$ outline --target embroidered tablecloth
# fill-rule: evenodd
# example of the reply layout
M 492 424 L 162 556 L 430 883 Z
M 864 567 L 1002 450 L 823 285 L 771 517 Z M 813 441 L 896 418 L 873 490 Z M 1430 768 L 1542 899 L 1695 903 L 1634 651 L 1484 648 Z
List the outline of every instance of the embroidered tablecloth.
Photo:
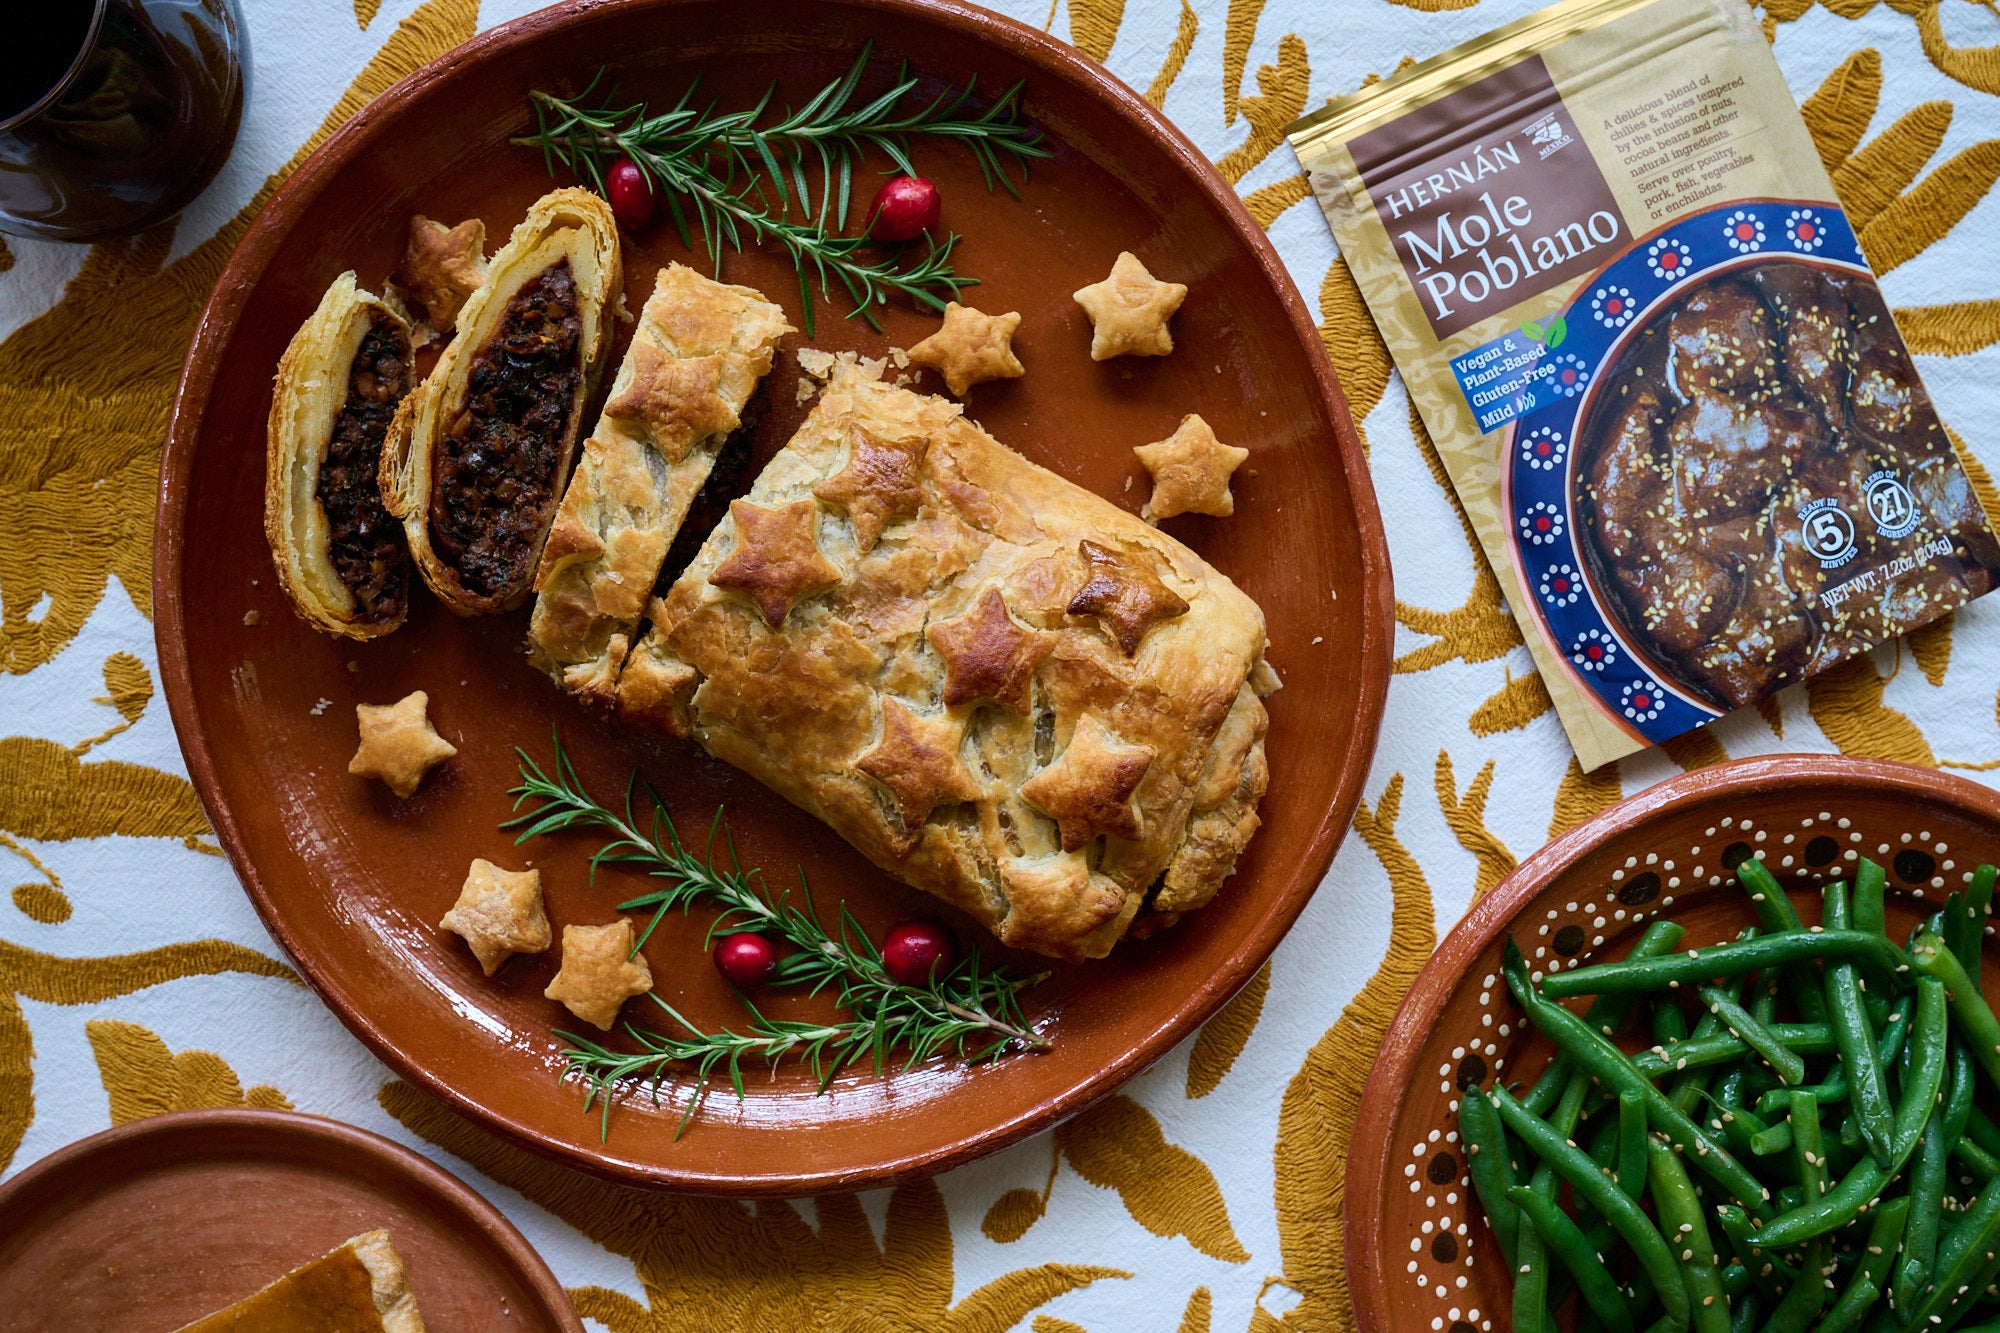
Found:
M 1578 770 L 1537 676 L 1281 133 L 1303 110 L 1534 9 L 1534 0 L 1055 0 L 1006 0 L 1001 9 L 1074 42 L 1167 111 L 1235 183 L 1322 318 L 1326 344 L 1366 435 L 1396 570 L 1398 653 L 1383 738 L 1360 812 L 1328 879 L 1268 966 L 1201 1033 L 1102 1105 L 1051 1132 L 938 1179 L 875 1193 L 765 1206 L 618 1191 L 500 1143 L 388 1074 L 297 981 L 220 857 L 156 690 L 149 592 L 154 491 L 168 404 L 197 312 L 233 243 L 277 178 L 370 96 L 477 31 L 537 7 L 531 0 L 244 0 L 256 75 L 239 146 L 220 179 L 178 221 L 131 241 L 88 248 L 7 241 L 0 267 L 0 887 L 0 1173 L 113 1124 L 177 1108 L 248 1104 L 328 1114 L 407 1142 L 476 1185 L 518 1222 L 594 1325 L 624 1333 L 708 1330 L 1333 1330 L 1351 1326 L 1341 1242 L 1344 1152 L 1371 1057 L 1400 998 L 1440 934 L 1526 853 L 1583 817 L 1674 772 L 1770 750 L 1838 750 L 1975 772 L 2000 771 L 2000 599 L 1991 599 L 1705 730 L 1587 777 Z M 2000 512 L 1984 467 L 2000 466 L 2000 198 L 2000 16 L 1971 0 L 1768 0 L 1764 27 L 1946 422 L 1963 438 L 1989 511 Z M 84 322 L 72 313 L 91 288 L 122 283 L 119 320 Z M 1463 1310 L 1473 1327 L 1505 1326 L 1504 1312 Z

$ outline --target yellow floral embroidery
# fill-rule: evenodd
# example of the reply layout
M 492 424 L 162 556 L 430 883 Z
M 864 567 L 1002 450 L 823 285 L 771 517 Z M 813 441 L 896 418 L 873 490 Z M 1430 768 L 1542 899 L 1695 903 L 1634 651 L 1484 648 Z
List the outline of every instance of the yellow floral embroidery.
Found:
M 1129 1272 L 1105 1267 L 1055 1263 L 1009 1272 L 951 1304 L 953 1243 L 944 1201 L 934 1180 L 898 1185 L 890 1196 L 884 1236 L 878 1243 L 855 1195 L 828 1195 L 815 1200 L 816 1229 L 789 1203 L 768 1200 L 754 1205 L 619 1186 L 580 1174 L 501 1142 L 409 1084 L 391 1082 L 380 1093 L 382 1108 L 412 1132 L 522 1195 L 611 1251 L 630 1260 L 646 1293 L 646 1304 L 601 1286 L 570 1289 L 577 1312 L 619 1333 L 706 1333 L 710 1330 L 816 1330 L 820 1333 L 871 1333 L 884 1328 L 920 1328 L 945 1333 L 1003 1333 L 1050 1299 L 1099 1280 L 1129 1278 Z

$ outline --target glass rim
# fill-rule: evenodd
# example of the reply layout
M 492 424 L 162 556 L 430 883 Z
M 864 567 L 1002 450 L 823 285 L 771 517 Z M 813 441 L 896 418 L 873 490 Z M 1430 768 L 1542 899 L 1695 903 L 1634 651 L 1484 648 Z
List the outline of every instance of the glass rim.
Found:
M 0 119 L 0 133 L 11 131 L 40 115 L 63 96 L 76 81 L 96 44 L 109 0 L 92 0 L 93 11 L 84 39 L 70 65 L 59 79 L 38 99 L 13 116 Z

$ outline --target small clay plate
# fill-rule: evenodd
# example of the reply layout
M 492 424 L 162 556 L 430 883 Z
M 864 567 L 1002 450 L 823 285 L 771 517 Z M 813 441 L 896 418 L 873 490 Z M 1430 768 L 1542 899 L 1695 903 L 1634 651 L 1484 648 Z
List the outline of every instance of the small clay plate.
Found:
M 68 1145 L 0 1185 L 0 1284 L 8 1333 L 71 1333 L 82 1328 L 147 1333 L 171 1330 L 230 1305 L 361 1232 L 388 1229 L 431 1333 L 582 1333 L 583 1326 L 549 1268 L 498 1210 L 450 1174 L 385 1137 L 302 1113 L 243 1109 L 179 1112 L 136 1121 Z
M 1508 1326 L 1512 1284 L 1467 1181 L 1455 1110 L 1462 1086 L 1531 1082 L 1549 1061 L 1552 1045 L 1526 1025 L 1498 970 L 1510 934 L 1540 974 L 1624 957 L 1646 923 L 1663 915 L 1683 925 L 1690 949 L 1726 940 L 1757 919 L 1732 870 L 1754 854 L 1786 885 L 1808 926 L 1820 919 L 1820 886 L 1834 878 L 1851 879 L 1857 859 L 1867 856 L 1888 870 L 1888 933 L 1901 940 L 1984 862 L 2000 862 L 2000 792 L 1928 769 L 1834 756 L 1792 755 L 1745 760 L 1684 775 L 1626 800 L 1546 846 L 1478 901 L 1421 970 L 1386 1036 L 1364 1092 L 1348 1164 L 1346 1243 L 1358 1327 L 1393 1333 L 1480 1333 Z M 1987 985 L 2000 978 L 2000 965 L 1988 951 Z
M 375 100 L 293 174 L 247 231 L 203 313 L 169 431 L 157 532 L 155 581 L 161 673 L 190 769 L 230 858 L 273 933 L 340 1017 L 394 1069 L 526 1144 L 620 1179 L 732 1194 L 792 1194 L 857 1187 L 952 1165 L 1043 1128 L 1114 1088 L 1189 1034 L 1259 967 L 1319 882 L 1352 815 L 1381 717 L 1392 639 L 1388 556 L 1362 453 L 1312 320 L 1267 240 L 1202 154 L 1120 82 L 1061 42 L 973 7 L 894 0 L 618 0 L 556 7 L 487 33 Z M 517 849 L 503 832 L 519 745 L 546 763 L 557 726 L 587 785 L 614 800 L 636 768 L 657 785 L 691 835 L 726 806 L 742 858 L 782 888 L 804 867 L 823 912 L 844 901 L 875 939 L 899 918 L 934 918 L 994 958 L 984 931 L 877 871 L 822 825 L 692 745 L 647 740 L 570 704 L 523 660 L 526 613 L 459 621 L 421 594 L 405 627 L 368 645 L 332 641 L 299 623 L 279 592 L 260 526 L 271 374 L 287 341 L 342 269 L 376 289 L 400 256 L 410 215 L 482 219 L 496 244 L 552 182 L 538 153 L 506 142 L 527 127 L 530 89 L 582 89 L 607 62 L 622 99 L 677 100 L 693 78 L 726 108 L 751 103 L 773 79 L 792 105 L 844 72 L 865 42 L 874 43 L 865 89 L 882 86 L 906 59 L 930 96 L 975 75 L 988 96 L 1025 79 L 1024 107 L 1055 149 L 1012 197 L 988 188 L 960 146 L 918 141 L 915 160 L 939 185 L 971 301 L 992 312 L 1020 310 L 1024 378 L 976 387 L 967 410 L 1007 445 L 1134 512 L 1150 491 L 1131 448 L 1166 436 L 1192 411 L 1252 455 L 1235 476 L 1236 515 L 1165 524 L 1262 604 L 1284 689 L 1269 700 L 1271 782 L 1260 831 L 1215 902 L 1164 933 L 1056 975 L 1028 999 L 1054 1050 L 971 1070 L 943 1060 L 909 1072 L 853 1070 L 820 1097 L 807 1070 L 752 1071 L 745 1102 L 722 1091 L 678 1138 L 679 1105 L 621 1104 L 603 1141 L 551 1030 L 576 1022 L 542 995 L 556 957 L 518 958 L 486 980 L 458 940 L 437 930 L 474 856 L 542 868 L 553 923 L 602 923 L 645 882 L 609 872 L 587 883 L 588 837 L 573 834 Z M 1127 249 L 1192 291 L 1173 322 L 1174 355 L 1091 362 L 1089 319 L 1071 298 Z M 358 702 L 386 703 L 420 687 L 458 755 L 407 802 L 348 774 Z M 666 922 L 646 948 L 662 997 L 709 1030 L 747 1018 L 704 954 L 703 912 Z M 884 355 L 935 331 L 937 319 L 899 303 L 876 334 L 837 301 L 818 302 L 816 347 Z M 739 491 L 804 418 L 791 337 L 768 384 L 769 409 L 733 482 Z M 625 245 L 627 303 L 636 311 L 667 260 L 706 265 L 664 224 Z M 722 275 L 768 292 L 804 328 L 797 277 L 782 253 L 727 253 Z M 688 521 L 698 538 L 721 513 L 710 503 Z M 773 1012 L 831 1014 L 777 996 Z M 856 177 L 865 209 L 873 168 Z M 642 1001 L 627 1016 L 663 1017 Z

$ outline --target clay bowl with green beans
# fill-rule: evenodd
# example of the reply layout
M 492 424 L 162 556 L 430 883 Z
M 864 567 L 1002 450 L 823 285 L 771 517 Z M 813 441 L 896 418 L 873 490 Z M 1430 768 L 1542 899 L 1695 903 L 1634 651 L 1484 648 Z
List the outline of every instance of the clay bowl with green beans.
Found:
M 2000 862 L 2000 793 L 1972 782 L 1906 766 L 1825 756 L 1774 756 L 1708 769 L 1649 789 L 1556 839 L 1475 904 L 1420 972 L 1388 1032 L 1363 1096 L 1347 1172 L 1347 1268 L 1359 1328 L 1436 1333 L 1665 1333 L 2000 1332 L 2000 946 L 1989 948 L 1995 862 Z

